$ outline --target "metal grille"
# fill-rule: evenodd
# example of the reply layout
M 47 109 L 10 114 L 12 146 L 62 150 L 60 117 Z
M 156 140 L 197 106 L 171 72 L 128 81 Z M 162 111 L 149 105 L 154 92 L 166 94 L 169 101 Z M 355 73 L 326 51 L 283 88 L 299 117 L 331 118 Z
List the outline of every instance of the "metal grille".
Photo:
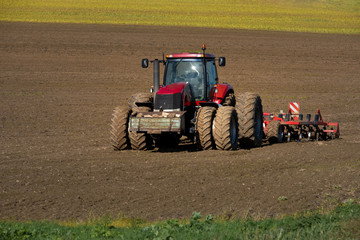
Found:
M 155 101 L 155 109 L 158 110 L 162 109 L 163 110 L 168 110 L 181 111 L 182 109 L 182 100 L 181 93 L 178 93 L 174 94 L 156 94 Z

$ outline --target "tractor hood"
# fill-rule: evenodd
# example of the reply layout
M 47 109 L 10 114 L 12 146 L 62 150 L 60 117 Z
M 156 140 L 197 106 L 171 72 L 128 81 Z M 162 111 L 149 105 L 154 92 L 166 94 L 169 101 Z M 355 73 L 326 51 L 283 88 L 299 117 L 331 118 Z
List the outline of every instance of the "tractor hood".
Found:
M 182 93 L 185 87 L 186 83 L 184 82 L 178 82 L 180 83 L 175 83 L 168 85 L 162 87 L 157 93 L 158 94 L 162 94 L 160 95 L 167 94 L 171 94 Z
M 190 90 L 190 86 L 188 83 L 182 82 L 178 82 L 180 83 L 175 83 L 164 86 L 163 87 L 159 89 L 155 96 L 155 100 L 154 109 L 156 110 L 160 110 L 162 109 L 166 111 L 183 111 L 185 106 L 190 106 L 192 102 L 191 92 Z

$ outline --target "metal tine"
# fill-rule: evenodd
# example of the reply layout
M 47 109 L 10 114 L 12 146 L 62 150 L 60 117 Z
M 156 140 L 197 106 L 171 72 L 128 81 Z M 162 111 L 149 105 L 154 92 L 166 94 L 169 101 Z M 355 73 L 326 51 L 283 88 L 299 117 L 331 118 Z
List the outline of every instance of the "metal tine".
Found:
M 288 132 L 287 137 L 287 142 L 290 142 L 291 136 L 290 132 Z

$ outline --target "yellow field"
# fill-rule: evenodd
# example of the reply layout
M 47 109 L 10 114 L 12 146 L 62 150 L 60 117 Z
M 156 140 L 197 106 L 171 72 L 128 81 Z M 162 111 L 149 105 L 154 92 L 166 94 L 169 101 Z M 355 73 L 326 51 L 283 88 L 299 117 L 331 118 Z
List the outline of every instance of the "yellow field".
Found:
M 155 0 L 151 1 L 141 0 L 109 0 L 105 1 L 97 0 L 0 0 L 0 21 L 52 22 L 87 23 L 99 23 L 145 25 L 188 26 L 245 29 L 310 32 L 360 34 L 360 0 L 248 0 L 244 1 L 232 0 L 180 0 L 176 1 L 164 0 Z

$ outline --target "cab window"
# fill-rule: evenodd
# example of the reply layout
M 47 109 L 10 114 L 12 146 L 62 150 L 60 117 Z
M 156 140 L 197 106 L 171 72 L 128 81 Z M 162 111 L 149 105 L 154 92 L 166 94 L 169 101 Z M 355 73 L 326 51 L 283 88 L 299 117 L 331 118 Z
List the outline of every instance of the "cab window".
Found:
M 206 62 L 207 76 L 208 85 L 207 90 L 207 94 L 209 97 L 210 90 L 217 82 L 217 74 L 215 62 L 214 60 L 209 60 Z

